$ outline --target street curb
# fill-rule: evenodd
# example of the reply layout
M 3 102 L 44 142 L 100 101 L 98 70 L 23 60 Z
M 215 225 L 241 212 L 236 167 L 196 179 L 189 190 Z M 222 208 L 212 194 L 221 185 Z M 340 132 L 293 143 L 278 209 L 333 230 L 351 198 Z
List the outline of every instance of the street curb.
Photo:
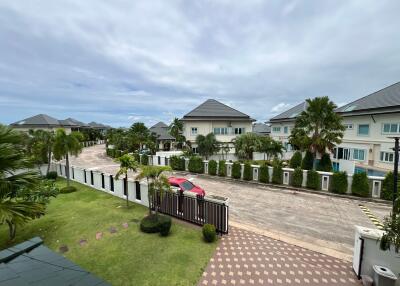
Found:
M 254 185 L 262 187 L 271 187 L 288 190 L 296 191 L 306 193 L 322 195 L 333 197 L 348 199 L 354 200 L 358 201 L 371 202 L 384 205 L 391 205 L 391 202 L 385 200 L 374 198 L 357 197 L 357 196 L 342 194 L 338 194 L 326 191 L 321 191 L 313 190 L 302 188 L 298 188 L 288 185 L 278 185 L 267 183 L 263 183 L 256 181 L 247 181 L 226 177 L 214 176 L 206 174 L 193 173 L 185 171 L 181 171 L 173 170 L 174 173 L 178 173 L 186 175 L 194 175 L 198 176 L 202 178 L 212 179 L 218 181 L 233 182 L 248 185 Z

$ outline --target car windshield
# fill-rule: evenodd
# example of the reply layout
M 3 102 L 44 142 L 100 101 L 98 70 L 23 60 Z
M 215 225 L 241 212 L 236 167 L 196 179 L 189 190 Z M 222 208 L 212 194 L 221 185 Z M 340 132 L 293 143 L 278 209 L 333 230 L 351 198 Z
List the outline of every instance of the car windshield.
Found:
M 189 191 L 193 189 L 194 187 L 194 186 L 191 182 L 187 181 L 184 181 L 181 185 L 182 189 L 185 191 Z

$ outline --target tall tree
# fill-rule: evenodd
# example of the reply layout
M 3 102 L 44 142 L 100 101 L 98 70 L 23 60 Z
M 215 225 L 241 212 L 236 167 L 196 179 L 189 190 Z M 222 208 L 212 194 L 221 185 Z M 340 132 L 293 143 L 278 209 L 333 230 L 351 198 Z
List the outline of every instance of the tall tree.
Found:
M 174 118 L 168 129 L 170 135 L 174 137 L 176 141 L 177 145 L 182 146 L 182 145 L 186 140 L 185 136 L 182 135 L 183 131 L 183 122 L 178 119 L 179 118 Z
M 47 163 L 47 173 L 50 171 L 52 152 L 54 141 L 54 132 L 50 131 L 42 130 L 30 130 L 29 133 L 30 138 L 29 149 L 30 154 L 33 158 L 35 162 L 40 165 Z
M 150 132 L 148 128 L 146 127 L 144 123 L 140 122 L 135 122 L 137 123 L 133 123 L 129 130 L 129 132 L 131 136 L 132 139 L 137 141 L 139 145 L 139 149 L 142 150 L 145 143 L 149 138 Z
M 308 147 L 315 159 L 317 154 L 324 154 L 327 150 L 332 151 L 333 147 L 341 143 L 344 133 L 345 128 L 342 123 L 342 118 L 334 111 L 337 106 L 327 97 L 317 97 L 313 99 L 307 99 L 307 108 L 296 119 L 295 126 L 291 133 L 291 142 L 303 147 Z
M 66 134 L 65 130 L 60 128 L 56 130 L 56 134 L 55 135 L 53 152 L 56 160 L 60 160 L 65 158 L 66 162 L 66 168 L 67 186 L 71 185 L 70 184 L 70 178 L 69 165 L 70 167 L 69 158 L 70 155 L 77 156 L 82 150 L 82 143 L 81 145 L 82 134 L 79 132 L 73 132 L 69 134 Z
M 124 176 L 127 183 L 128 177 L 128 171 L 136 172 L 139 165 L 139 164 L 132 155 L 126 154 L 116 159 L 117 162 L 120 163 L 120 168 L 116 174 L 116 178 L 119 179 L 120 176 Z M 127 187 L 126 198 L 127 207 L 129 207 L 128 191 Z
M 198 152 L 201 156 L 203 156 L 207 159 L 209 158 L 208 157 L 213 155 L 219 151 L 219 143 L 216 139 L 215 135 L 212 133 L 210 133 L 205 136 L 203 135 L 199 135 L 196 137 L 196 141 Z
M 257 135 L 253 133 L 245 133 L 234 139 L 234 143 L 235 151 L 236 155 L 241 159 L 252 160 L 253 156 L 253 152 L 256 152 L 259 145 L 259 143 L 260 137 Z

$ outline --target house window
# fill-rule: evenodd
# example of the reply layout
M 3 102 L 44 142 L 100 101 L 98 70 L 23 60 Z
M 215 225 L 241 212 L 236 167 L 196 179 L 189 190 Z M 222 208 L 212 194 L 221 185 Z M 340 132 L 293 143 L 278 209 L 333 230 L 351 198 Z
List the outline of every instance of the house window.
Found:
M 342 148 L 340 147 L 335 150 L 334 151 L 334 158 L 337 159 L 349 160 L 350 158 L 350 149 L 348 148 Z
M 394 123 L 384 123 L 382 128 L 382 132 L 385 133 L 399 133 L 399 126 L 400 124 Z
M 284 128 L 284 133 L 287 134 L 288 132 L 288 127 L 286 125 Z
M 234 128 L 234 132 L 236 136 L 237 135 L 244 134 L 245 132 L 245 128 Z
M 362 135 L 363 136 L 369 135 L 369 124 L 361 124 L 359 125 L 358 126 L 358 135 Z
M 278 133 L 281 131 L 281 127 L 273 127 L 272 130 L 273 132 Z
M 365 159 L 365 150 L 361 149 L 353 149 L 353 159 L 356 160 L 364 161 Z
M 194 154 L 198 154 L 198 152 L 197 147 L 192 147 L 192 151 Z
M 222 128 L 214 128 L 214 132 L 212 132 L 216 135 L 224 135 L 228 134 L 228 128 L 224 127 L 220 127 Z
M 197 135 L 198 131 L 197 127 L 192 127 L 191 130 L 191 135 Z
M 286 150 L 287 151 L 292 151 L 293 149 L 291 144 L 287 142 L 284 142 L 284 147 Z
M 353 128 L 353 124 L 344 124 L 344 127 L 348 130 L 352 130 Z
M 380 161 L 382 162 L 393 163 L 394 159 L 394 153 L 392 152 L 380 152 Z

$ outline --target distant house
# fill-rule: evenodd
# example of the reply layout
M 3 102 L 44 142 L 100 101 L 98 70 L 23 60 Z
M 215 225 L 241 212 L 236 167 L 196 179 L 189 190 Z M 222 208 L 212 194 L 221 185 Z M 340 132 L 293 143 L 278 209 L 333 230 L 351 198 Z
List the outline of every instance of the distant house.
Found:
M 230 153 L 234 153 L 232 141 L 234 139 L 238 136 L 252 131 L 252 124 L 255 120 L 248 115 L 213 99 L 209 99 L 188 113 L 184 115 L 181 120 L 184 124 L 184 129 L 183 134 L 187 140 L 191 142 L 191 145 L 194 152 L 197 153 L 196 137 L 201 134 L 205 136 L 210 133 L 214 133 L 218 141 L 230 144 L 231 148 Z
M 106 130 L 111 128 L 110 126 L 95 122 L 91 122 L 87 124 L 88 127 L 99 131 L 104 134 L 106 131 Z
M 252 127 L 252 132 L 258 135 L 263 136 L 270 136 L 271 130 L 271 126 L 264 123 L 254 123 Z
M 158 147 L 159 150 L 166 151 L 170 151 L 172 146 L 173 142 L 175 142 L 175 138 L 169 134 L 168 129 L 168 125 L 167 125 L 163 122 L 158 122 L 158 123 L 149 128 L 150 132 L 154 134 L 156 138 Z

